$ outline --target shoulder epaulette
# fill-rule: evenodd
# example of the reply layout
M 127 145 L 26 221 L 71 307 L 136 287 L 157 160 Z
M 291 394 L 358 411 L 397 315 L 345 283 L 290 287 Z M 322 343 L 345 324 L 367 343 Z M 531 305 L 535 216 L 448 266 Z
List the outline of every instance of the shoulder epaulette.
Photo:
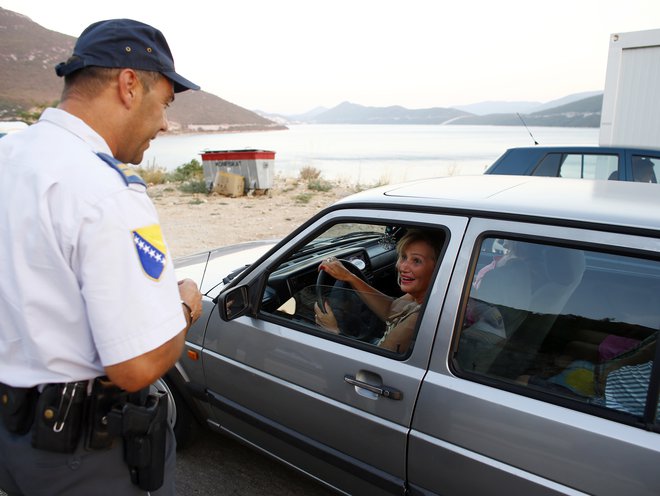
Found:
M 118 172 L 126 184 L 126 185 L 137 184 L 144 186 L 146 189 L 146 184 L 142 178 L 131 168 L 126 164 L 123 163 L 110 155 L 101 152 L 97 152 L 97 155 L 105 162 Z

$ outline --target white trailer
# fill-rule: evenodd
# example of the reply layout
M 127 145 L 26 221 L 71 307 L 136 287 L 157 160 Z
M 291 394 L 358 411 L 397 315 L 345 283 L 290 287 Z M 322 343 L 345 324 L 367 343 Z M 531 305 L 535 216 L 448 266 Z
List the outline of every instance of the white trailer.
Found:
M 610 39 L 608 59 L 600 128 L 599 142 L 600 146 L 618 146 L 650 148 L 660 149 L 660 29 L 613 34 Z

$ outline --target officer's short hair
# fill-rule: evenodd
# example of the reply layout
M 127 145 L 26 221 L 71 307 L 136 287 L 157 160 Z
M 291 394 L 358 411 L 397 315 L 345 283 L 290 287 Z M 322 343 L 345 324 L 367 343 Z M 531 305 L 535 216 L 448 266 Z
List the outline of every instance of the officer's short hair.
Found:
M 62 101 L 66 99 L 75 92 L 91 97 L 98 94 L 112 81 L 118 76 L 122 69 L 91 66 L 74 72 L 64 77 L 65 82 L 62 97 Z M 149 92 L 159 79 L 163 77 L 159 72 L 135 70 L 137 76 L 145 91 Z

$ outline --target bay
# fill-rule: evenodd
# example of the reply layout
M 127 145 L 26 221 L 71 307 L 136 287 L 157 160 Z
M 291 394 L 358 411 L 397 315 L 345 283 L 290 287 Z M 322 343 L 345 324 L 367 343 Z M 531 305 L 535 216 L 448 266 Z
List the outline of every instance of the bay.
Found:
M 275 151 L 275 175 L 295 178 L 303 167 L 312 167 L 320 170 L 323 178 L 356 185 L 384 184 L 435 176 L 480 174 L 509 147 L 534 145 L 530 132 L 540 145 L 597 145 L 599 132 L 597 128 L 534 127 L 529 130 L 522 126 L 453 126 L 431 125 L 306 125 L 291 125 L 289 130 L 239 133 L 209 133 L 159 136 L 145 153 L 141 166 L 155 166 L 171 170 L 194 159 L 201 161 L 202 151 L 219 150 L 260 149 Z

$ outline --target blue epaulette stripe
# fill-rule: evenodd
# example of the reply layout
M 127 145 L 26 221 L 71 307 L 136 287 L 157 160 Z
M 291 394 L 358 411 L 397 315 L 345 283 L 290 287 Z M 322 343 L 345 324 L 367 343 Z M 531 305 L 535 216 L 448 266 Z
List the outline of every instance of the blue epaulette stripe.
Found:
M 142 178 L 125 164 L 110 155 L 98 151 L 96 155 L 118 172 L 127 186 L 131 184 L 138 184 L 146 187 L 146 184 Z

